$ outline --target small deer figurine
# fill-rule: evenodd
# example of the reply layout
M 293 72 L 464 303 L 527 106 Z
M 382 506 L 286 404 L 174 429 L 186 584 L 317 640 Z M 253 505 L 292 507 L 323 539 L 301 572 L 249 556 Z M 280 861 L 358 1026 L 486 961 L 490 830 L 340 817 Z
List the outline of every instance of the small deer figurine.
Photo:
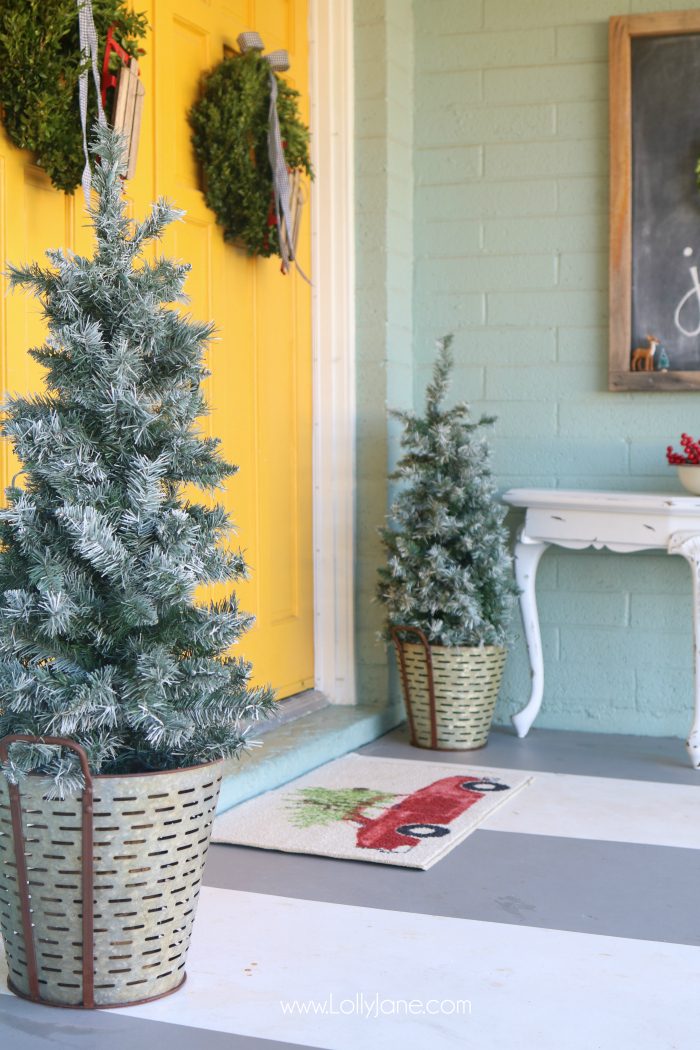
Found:
M 634 349 L 632 353 L 631 366 L 631 371 L 654 371 L 654 359 L 656 351 L 660 344 L 660 341 L 652 335 L 646 335 L 648 347 L 639 347 Z

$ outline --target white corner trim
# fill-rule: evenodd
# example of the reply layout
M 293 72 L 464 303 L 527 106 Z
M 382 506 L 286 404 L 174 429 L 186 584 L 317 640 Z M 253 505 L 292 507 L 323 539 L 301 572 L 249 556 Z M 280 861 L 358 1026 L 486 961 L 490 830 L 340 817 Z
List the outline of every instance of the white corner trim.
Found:
M 315 687 L 333 703 L 356 704 L 355 671 L 354 553 L 355 549 L 355 320 L 353 10 L 352 0 L 310 0 L 309 19 L 311 156 L 316 178 L 311 192 L 313 388 L 313 486 Z

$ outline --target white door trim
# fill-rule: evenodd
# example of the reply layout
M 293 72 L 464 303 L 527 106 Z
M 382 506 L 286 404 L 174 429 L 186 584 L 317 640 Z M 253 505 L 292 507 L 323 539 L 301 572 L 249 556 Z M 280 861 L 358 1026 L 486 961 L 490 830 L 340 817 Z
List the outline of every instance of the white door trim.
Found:
M 309 17 L 311 155 L 316 178 L 311 193 L 313 388 L 313 495 L 315 687 L 335 703 L 356 703 L 355 676 L 354 552 L 355 546 L 355 325 L 353 4 L 351 0 L 310 0 Z

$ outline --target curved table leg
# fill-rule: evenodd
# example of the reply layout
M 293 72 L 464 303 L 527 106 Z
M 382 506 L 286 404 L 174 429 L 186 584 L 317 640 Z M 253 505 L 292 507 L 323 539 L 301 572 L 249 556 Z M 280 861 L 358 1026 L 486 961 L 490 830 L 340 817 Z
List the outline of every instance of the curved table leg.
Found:
M 536 577 L 539 561 L 548 547 L 547 543 L 529 539 L 521 533 L 515 548 L 514 556 L 516 581 L 521 591 L 520 598 L 520 606 L 531 668 L 532 683 L 529 701 L 523 709 L 511 717 L 518 736 L 522 738 L 527 734 L 539 711 L 542 701 L 544 686 L 544 670 L 541 637 L 536 600 Z
M 684 557 L 690 566 L 693 586 L 693 628 L 694 650 L 694 716 L 686 745 L 692 764 L 696 769 L 700 769 L 700 535 L 689 533 L 677 533 L 672 536 L 668 548 L 669 554 L 678 554 Z

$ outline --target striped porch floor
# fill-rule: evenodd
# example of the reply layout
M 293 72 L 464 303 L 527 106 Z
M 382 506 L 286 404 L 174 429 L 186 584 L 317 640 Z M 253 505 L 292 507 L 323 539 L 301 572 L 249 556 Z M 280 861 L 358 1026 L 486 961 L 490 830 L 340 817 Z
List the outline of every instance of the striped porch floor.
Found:
M 503 729 L 493 733 L 488 748 L 467 758 L 471 765 L 533 770 L 537 780 L 428 872 L 227 846 L 211 847 L 184 989 L 173 997 L 146 1006 L 92 1014 L 33 1006 L 7 994 L 0 994 L 0 1045 L 17 1050 L 62 1047 L 92 1050 L 151 1050 L 156 1042 L 174 1050 L 264 1050 L 287 1047 L 321 1047 L 330 1050 L 477 1047 L 481 1050 L 662 1050 L 695 1045 L 694 991 L 700 986 L 700 793 L 700 774 L 689 768 L 682 741 L 537 731 L 522 742 Z M 465 763 L 465 755 L 411 750 L 400 729 L 362 749 L 370 754 Z

